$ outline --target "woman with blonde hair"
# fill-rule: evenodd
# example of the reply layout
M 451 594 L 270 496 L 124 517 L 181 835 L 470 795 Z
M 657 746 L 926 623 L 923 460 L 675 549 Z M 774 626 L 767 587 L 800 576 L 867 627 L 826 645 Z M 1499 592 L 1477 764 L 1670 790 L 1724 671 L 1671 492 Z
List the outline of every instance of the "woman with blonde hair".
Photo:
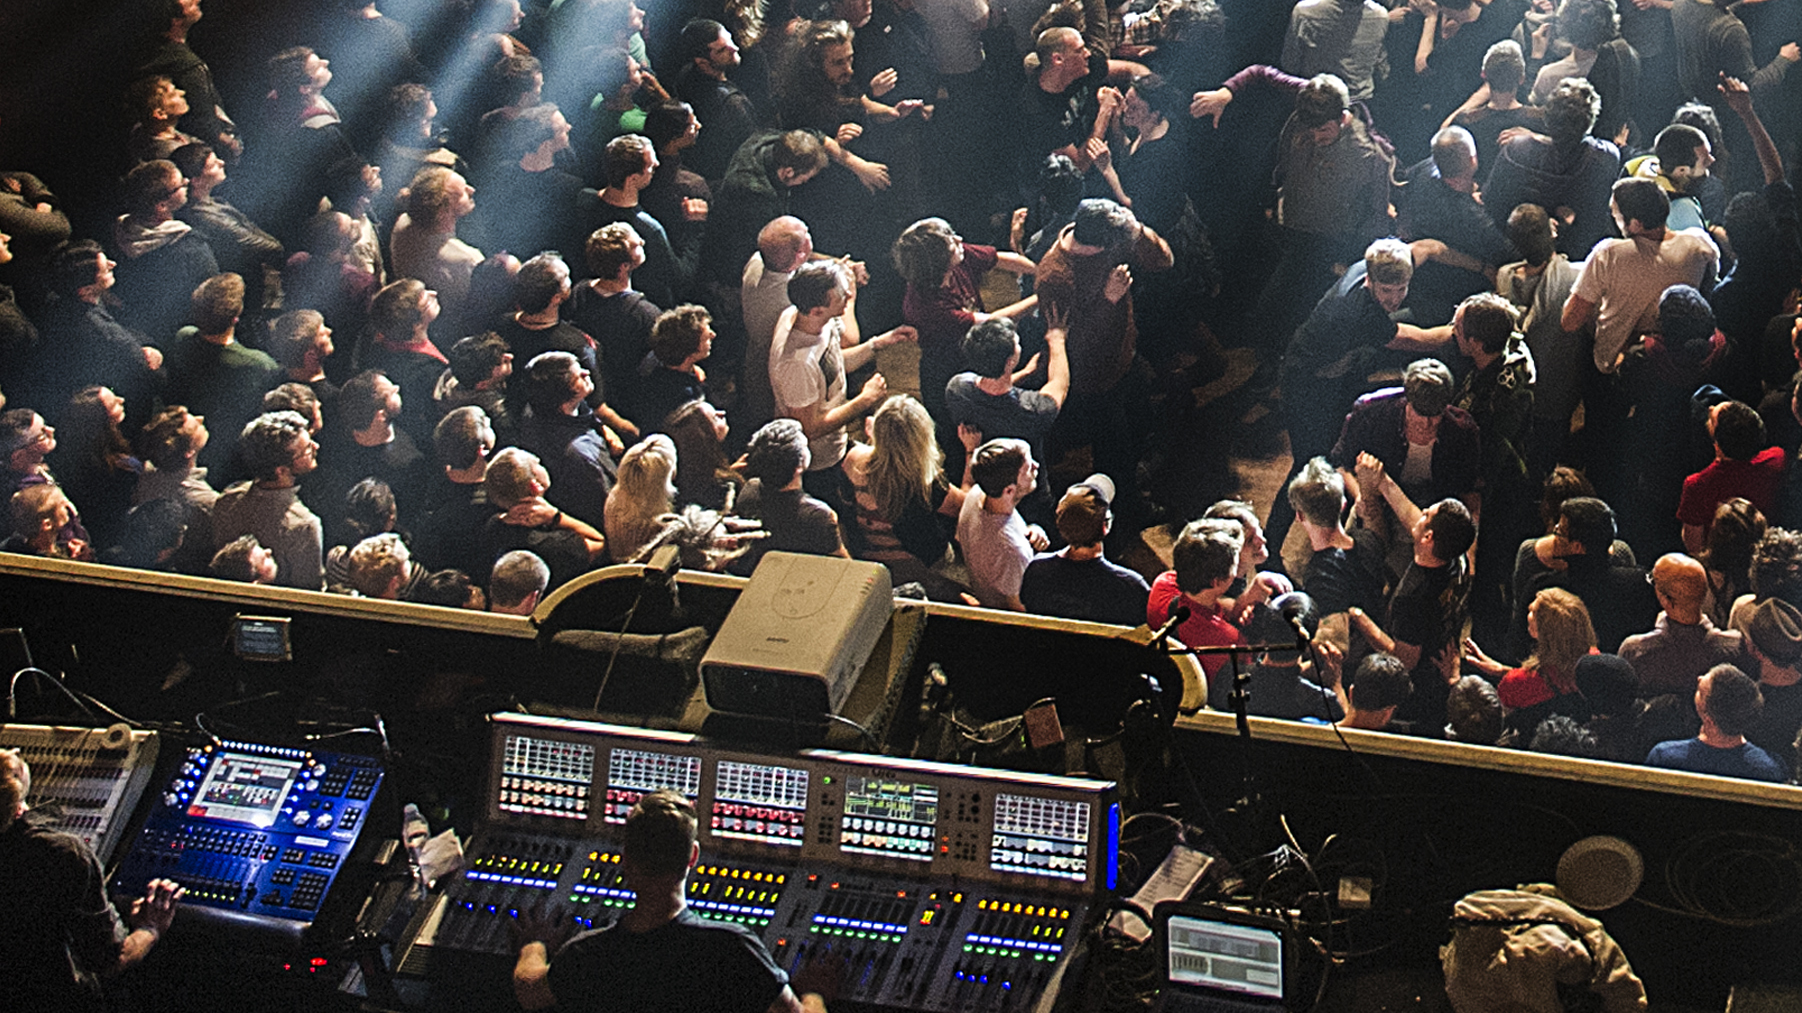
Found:
M 751 539 L 763 536 L 755 522 L 728 518 L 719 512 L 690 504 L 678 510 L 674 506 L 678 460 L 675 444 L 667 434 L 653 434 L 627 450 L 619 464 L 616 482 L 605 503 L 604 522 L 607 547 L 616 563 L 643 563 L 655 547 L 668 542 L 682 549 L 682 566 L 691 569 L 717 570 L 744 552 Z
M 943 455 L 935 439 L 933 421 L 922 404 L 911 396 L 897 393 L 881 404 L 865 423 L 869 444 L 853 444 L 841 464 L 854 491 L 856 524 L 846 526 L 847 540 L 857 558 L 885 563 L 896 584 L 919 580 L 936 600 L 960 601 L 956 584 L 931 572 L 930 567 L 943 560 L 967 487 L 950 486 L 943 473 Z
M 1588 609 L 1577 595 L 1560 588 L 1545 588 L 1537 593 L 1527 611 L 1528 631 L 1534 642 L 1534 652 L 1518 667 L 1513 669 L 1486 656 L 1473 640 L 1465 639 L 1465 661 L 1479 673 L 1498 682 L 1498 694 L 1505 710 L 1507 727 L 1519 736 L 1529 738 L 1541 719 L 1556 714 L 1564 714 L 1582 722 L 1590 718 L 1589 707 L 1579 691 L 1575 676 L 1577 664 L 1583 657 L 1597 652 L 1597 639 Z

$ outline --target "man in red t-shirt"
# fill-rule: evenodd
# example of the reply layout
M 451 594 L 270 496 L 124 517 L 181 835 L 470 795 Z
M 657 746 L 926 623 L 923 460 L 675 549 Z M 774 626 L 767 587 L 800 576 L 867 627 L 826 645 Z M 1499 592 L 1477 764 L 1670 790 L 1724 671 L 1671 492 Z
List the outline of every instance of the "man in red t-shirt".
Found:
M 1240 630 L 1228 621 L 1219 602 L 1236 577 L 1244 534 L 1238 522 L 1217 518 L 1208 518 L 1190 522 L 1179 535 L 1172 548 L 1173 569 L 1160 574 L 1151 585 L 1147 609 L 1147 623 L 1156 630 L 1179 608 L 1187 609 L 1190 615 L 1176 626 L 1175 635 L 1187 648 L 1221 646 L 1244 643 Z M 1227 655 L 1203 655 L 1198 660 L 1210 681 L 1226 663 Z
M 1699 556 L 1705 551 L 1716 508 L 1738 496 L 1747 499 L 1767 517 L 1772 516 L 1787 457 L 1783 448 L 1768 446 L 1764 424 L 1755 410 L 1740 401 L 1725 401 L 1711 408 L 1707 425 L 1716 450 L 1715 459 L 1709 466 L 1685 479 L 1676 516 L 1682 524 L 1682 539 L 1687 552 Z

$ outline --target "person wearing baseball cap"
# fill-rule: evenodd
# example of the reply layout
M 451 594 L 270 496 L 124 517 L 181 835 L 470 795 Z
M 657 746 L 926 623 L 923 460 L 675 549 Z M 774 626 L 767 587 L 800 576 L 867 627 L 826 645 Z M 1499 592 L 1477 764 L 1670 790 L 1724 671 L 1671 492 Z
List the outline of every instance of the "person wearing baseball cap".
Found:
M 1796 738 L 1802 727 L 1802 611 L 1782 598 L 1765 598 L 1754 606 L 1747 624 L 1745 641 L 1748 674 L 1754 675 L 1764 696 L 1764 707 L 1758 719 L 1746 734 L 1748 740 L 1764 749 L 1786 768 L 1793 780 L 1797 765 Z
M 1145 618 L 1149 587 L 1142 576 L 1105 558 L 1103 542 L 1112 524 L 1111 504 L 1116 486 L 1106 475 L 1095 474 L 1068 488 L 1056 506 L 1056 525 L 1067 544 L 1062 550 L 1037 554 L 1025 569 L 1020 594 L 1027 611 L 1060 617 L 1137 627 Z

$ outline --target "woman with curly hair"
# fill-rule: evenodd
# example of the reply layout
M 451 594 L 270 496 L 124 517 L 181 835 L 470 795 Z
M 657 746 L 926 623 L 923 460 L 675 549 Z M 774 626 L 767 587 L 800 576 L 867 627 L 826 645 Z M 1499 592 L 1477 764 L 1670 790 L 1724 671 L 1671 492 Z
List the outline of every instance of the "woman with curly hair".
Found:
M 1529 736 L 1541 720 L 1554 714 L 1564 714 L 1582 722 L 1588 720 L 1591 711 L 1574 678 L 1578 660 L 1597 651 L 1597 639 L 1588 609 L 1577 595 L 1557 587 L 1539 591 L 1527 611 L 1528 631 L 1534 642 L 1534 651 L 1522 665 L 1512 669 L 1488 657 L 1472 639 L 1465 640 L 1465 661 L 1480 674 L 1498 682 L 1498 693 L 1506 712 L 1505 725 L 1518 736 Z
M 841 465 L 855 493 L 855 525 L 844 525 L 855 557 L 883 563 L 890 569 L 895 584 L 920 581 L 935 600 L 960 601 L 961 587 L 929 570 L 944 559 L 967 486 L 950 486 L 943 473 L 943 454 L 936 441 L 932 419 L 918 400 L 900 393 L 887 399 L 865 423 L 869 444 L 853 444 Z

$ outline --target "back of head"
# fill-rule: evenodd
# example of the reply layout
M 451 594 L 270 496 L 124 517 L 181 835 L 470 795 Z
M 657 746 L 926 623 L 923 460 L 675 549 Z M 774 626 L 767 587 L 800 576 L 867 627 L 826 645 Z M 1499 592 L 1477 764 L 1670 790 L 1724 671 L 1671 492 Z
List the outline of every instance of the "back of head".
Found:
M 783 418 L 768 422 L 753 434 L 746 451 L 746 477 L 760 480 L 767 489 L 778 489 L 788 484 L 807 459 L 807 440 L 800 423 L 793 419 Z
M 637 134 L 628 134 L 613 138 L 603 149 L 602 175 L 607 187 L 618 188 L 623 187 L 631 177 L 641 174 L 649 168 L 653 152 L 652 145 L 649 139 Z
M 1040 169 L 1039 180 L 1039 193 L 1048 210 L 1057 214 L 1071 214 L 1082 200 L 1084 173 L 1078 169 L 1068 156 L 1054 153 L 1048 157 Z
M 365 538 L 392 530 L 397 518 L 397 508 L 393 489 L 383 480 L 370 476 L 359 480 L 346 492 L 344 500 L 344 521 L 347 528 L 356 535 Z
M 1589 496 L 1567 498 L 1559 507 L 1559 525 L 1565 538 L 1582 547 L 1587 555 L 1602 555 L 1608 553 L 1617 534 L 1615 514 L 1605 501 Z
M 1583 473 L 1566 465 L 1559 465 L 1548 474 L 1544 482 L 1540 507 L 1540 516 L 1546 532 L 1551 533 L 1560 516 L 1562 504 L 1569 499 L 1580 496 L 1593 497 L 1595 490 Z
M 170 197 L 177 180 L 182 178 L 180 171 L 171 161 L 159 159 L 142 163 L 132 168 L 127 174 L 124 181 L 123 202 L 127 211 L 135 215 L 144 215 L 153 212 L 159 204 Z
M 1080 202 L 1075 213 L 1073 237 L 1078 244 L 1101 247 L 1111 250 L 1123 248 L 1132 238 L 1134 219 L 1131 212 L 1114 201 L 1102 198 L 1089 198 Z
M 1172 548 L 1173 567 L 1179 589 L 1189 595 L 1198 595 L 1224 580 L 1230 580 L 1237 572 L 1239 555 L 1244 541 L 1244 529 L 1235 521 L 1217 518 L 1204 518 L 1187 524 L 1177 538 Z
M 891 256 L 897 271 L 911 288 L 924 292 L 937 291 L 950 267 L 957 235 L 948 222 L 941 218 L 931 217 L 916 222 L 906 228 L 892 245 Z
M 1004 494 L 1007 488 L 1017 483 L 1020 470 L 1030 457 L 1029 447 L 1021 440 L 1001 438 L 989 440 L 974 450 L 970 466 L 971 476 L 987 497 L 998 497 Z
M 1600 112 L 1602 100 L 1592 84 L 1582 78 L 1565 78 L 1556 86 L 1544 105 L 1546 131 L 1556 146 L 1565 147 L 1578 143 L 1591 131 Z
M 370 302 L 369 324 L 374 333 L 395 341 L 404 341 L 412 336 L 415 329 L 425 318 L 421 303 L 427 287 L 418 279 L 404 278 L 393 282 L 379 290 Z
M 828 161 L 828 154 L 820 137 L 811 131 L 796 129 L 785 132 L 771 149 L 772 167 L 776 169 L 789 169 L 795 176 L 810 176 L 824 169 Z
M 1664 228 L 1668 217 L 1670 203 L 1668 197 L 1656 181 L 1641 177 L 1630 177 L 1618 180 L 1614 183 L 1611 191 L 1612 199 L 1619 210 L 1623 223 L 1638 222 L 1642 229 L 1653 230 Z
M 790 216 L 781 216 L 767 223 L 758 234 L 758 250 L 766 267 L 773 270 L 795 264 L 809 244 L 809 235 L 806 225 L 800 219 Z
M 1436 417 L 1442 414 L 1450 404 L 1456 392 L 1455 380 L 1449 368 L 1437 358 L 1416 359 L 1407 365 L 1403 377 L 1404 395 L 1408 405 L 1417 414 L 1423 417 Z
M 386 532 L 366 537 L 353 546 L 348 556 L 347 583 L 365 597 L 374 598 L 387 597 L 397 580 L 404 581 L 410 565 L 410 555 L 405 543 L 397 533 Z
M 468 608 L 481 609 L 486 601 L 481 589 L 463 570 L 453 568 L 430 572 L 418 580 L 406 598 L 412 602 L 451 608 Z
M 694 115 L 692 106 L 685 102 L 670 100 L 653 103 L 645 113 L 644 136 L 659 150 L 687 133 L 690 120 Z
M 442 165 L 430 164 L 419 169 L 399 195 L 402 206 L 416 224 L 426 222 L 453 205 L 456 199 L 452 194 L 451 185 L 456 173 L 450 168 Z
M 1492 95 L 1507 95 L 1516 93 L 1525 81 L 1525 60 L 1520 44 L 1512 39 L 1505 39 L 1490 46 L 1485 54 L 1482 65 L 1483 77 L 1490 87 Z
M 309 421 L 294 411 L 266 412 L 246 425 L 239 438 L 238 449 L 239 458 L 247 470 L 259 480 L 275 479 L 279 468 L 290 466 L 294 459 L 293 447 L 296 440 L 309 434 Z
M 1763 708 L 1763 695 L 1757 683 L 1738 668 L 1728 663 L 1713 666 L 1705 675 L 1711 682 L 1702 702 L 1705 713 L 1723 734 L 1731 736 L 1743 734 L 1754 726 Z
M 1675 352 L 1699 345 L 1710 347 L 1716 328 L 1715 314 L 1706 298 L 1697 289 L 1685 284 L 1679 284 L 1668 287 L 1660 298 L 1658 310 L 1658 326 L 1664 343 Z
M 141 430 L 135 444 L 138 454 L 160 471 L 174 471 L 186 466 L 188 453 L 192 450 L 192 442 L 186 430 L 190 414 L 184 406 L 175 405 L 160 410 Z
M 388 379 L 384 371 L 377 369 L 368 369 L 345 381 L 336 403 L 335 420 L 339 432 L 365 430 L 374 422 L 377 414 L 387 409 L 386 399 L 381 388 L 381 381 Z
M 814 260 L 803 264 L 796 269 L 787 286 L 789 300 L 802 314 L 830 304 L 835 293 L 848 293 L 851 285 L 849 274 L 843 265 L 833 260 Z
M 1440 176 L 1447 179 L 1459 178 L 1475 170 L 1477 163 L 1477 151 L 1473 136 L 1463 127 L 1454 125 L 1442 129 L 1433 136 L 1431 143 L 1431 157 Z
M 509 611 L 522 605 L 534 594 L 540 594 L 549 587 L 550 573 L 548 566 L 539 556 L 527 550 L 513 550 L 502 555 L 496 562 L 490 575 L 488 595 L 491 609 Z
M 104 255 L 101 246 L 92 240 L 76 240 L 58 246 L 51 259 L 50 283 L 52 289 L 57 295 L 74 298 L 79 290 L 95 283 L 99 272 L 99 258 Z
M 1714 417 L 1713 438 L 1722 455 L 1733 461 L 1746 461 L 1757 455 L 1768 443 L 1763 420 L 1754 409 L 1742 402 L 1728 401 L 1719 406 Z
M 1691 166 L 1696 162 L 1696 150 L 1709 142 L 1702 131 L 1691 125 L 1678 123 L 1666 126 L 1655 136 L 1652 151 L 1659 161 L 1661 174 L 1669 177 L 1676 168 Z
M 433 448 L 438 464 L 460 470 L 471 468 L 482 458 L 493 439 L 492 424 L 482 408 L 472 405 L 467 405 L 452 410 L 439 421 L 433 432 Z
M 1410 696 L 1413 688 L 1408 668 L 1394 655 L 1380 652 L 1366 656 L 1353 672 L 1347 687 L 1347 694 L 1353 706 L 1360 710 L 1370 712 L 1398 706 Z
M 1600 653 L 1579 658 L 1574 668 L 1574 682 L 1587 701 L 1593 714 L 1601 716 L 1612 716 L 1626 713 L 1632 710 L 1640 691 L 1639 678 L 1631 662 L 1614 654 Z
M 1782 667 L 1795 668 L 1802 659 L 1802 609 L 1780 599 L 1770 598 L 1756 603 L 1746 624 L 1746 636 L 1759 655 Z
M 1544 207 L 1536 204 L 1524 203 L 1516 206 L 1510 214 L 1506 226 L 1506 237 L 1529 266 L 1537 267 L 1548 263 L 1555 252 L 1555 243 L 1550 216 Z
M 1448 728 L 1451 738 L 1462 743 L 1494 745 L 1500 737 L 1503 728 L 1501 703 L 1496 688 L 1480 676 L 1468 675 L 1452 685 L 1447 702 Z
M 1581 758 L 1595 758 L 1600 749 L 1593 733 L 1567 715 L 1555 714 L 1542 719 L 1533 731 L 1529 747 L 1532 752 Z
M 1364 262 L 1369 280 L 1374 284 L 1399 285 L 1411 283 L 1414 267 L 1409 246 L 1394 238 L 1383 238 L 1370 243 L 1364 254 Z
M 1614 0 L 1564 0 L 1557 14 L 1558 30 L 1573 46 L 1587 50 L 1596 50 L 1619 34 L 1619 15 Z
M 502 130 L 500 149 L 509 160 L 518 160 L 536 151 L 559 132 L 560 111 L 555 104 L 547 102 L 519 111 Z
M 1066 542 L 1075 547 L 1093 547 L 1101 544 L 1107 532 L 1111 516 L 1110 509 L 1111 492 L 1097 481 L 1072 485 L 1058 501 L 1055 515 L 1056 527 Z
M 447 353 L 450 371 L 458 384 L 466 389 L 491 379 L 495 370 L 502 366 L 509 351 L 507 342 L 492 330 L 481 334 L 464 337 L 455 342 Z
M 538 313 L 546 310 L 565 289 L 569 279 L 568 265 L 558 253 L 546 251 L 535 255 L 522 263 L 515 277 L 514 286 L 515 301 L 519 309 L 527 313 Z
M 323 316 L 318 311 L 309 309 L 298 309 L 285 312 L 271 324 L 268 350 L 278 363 L 287 369 L 302 368 L 307 354 L 314 349 L 320 330 L 324 323 Z
M 194 289 L 190 298 L 192 320 L 201 334 L 212 335 L 223 334 L 237 323 L 243 311 L 246 286 L 241 275 L 229 272 L 210 277 Z
M 685 304 L 666 311 L 659 316 L 653 325 L 650 341 L 650 349 L 664 366 L 675 367 L 700 351 L 706 331 L 712 319 L 704 307 L 692 304 Z
M 1338 526 L 1344 509 L 1346 494 L 1343 476 L 1324 457 L 1316 456 L 1305 463 L 1288 487 L 1287 494 L 1291 505 L 1305 522 L 1319 528 L 1332 529 Z
M 1308 80 L 1296 95 L 1294 114 L 1297 123 L 1305 129 L 1314 129 L 1341 119 L 1350 106 L 1350 98 L 1348 88 L 1342 79 L 1330 73 L 1322 73 Z
M 548 351 L 535 356 L 526 365 L 522 373 L 524 398 L 535 416 L 548 417 L 561 413 L 563 405 L 573 400 L 575 389 L 571 385 L 571 375 L 581 365 L 573 354 L 561 351 Z
M 1318 631 L 1321 617 L 1316 601 L 1304 591 L 1292 591 L 1274 598 L 1266 604 L 1256 607 L 1244 630 L 1245 638 L 1255 644 L 1295 643 L 1296 631 L 1290 620 L 1291 615 L 1311 639 Z
M 630 872 L 659 879 L 682 876 L 687 870 L 695 846 L 697 821 L 693 803 L 670 789 L 659 789 L 644 796 L 633 806 L 627 818 L 622 835 L 622 857 Z
M 67 499 L 60 487 L 49 482 L 24 486 L 12 494 L 10 504 L 13 533 L 29 540 L 36 538 L 43 521 L 53 518 L 56 508 Z
M 643 241 L 631 224 L 618 221 L 601 227 L 590 234 L 585 244 L 585 258 L 590 271 L 598 277 L 609 280 L 616 278 L 620 268 L 631 265 L 634 259 L 632 249 Z
M 721 38 L 726 29 L 719 21 L 706 18 L 695 18 L 687 22 L 680 31 L 679 55 L 683 64 L 687 65 L 691 60 L 709 58 L 711 46 Z
M 539 464 L 538 458 L 529 452 L 516 447 L 506 447 L 497 452 L 487 466 L 483 482 L 483 489 L 490 504 L 499 510 L 507 510 L 534 495 L 534 485 Z
M 974 325 L 962 340 L 961 347 L 966 364 L 980 377 L 995 379 L 1005 376 L 1018 345 L 1017 329 L 1012 320 L 1005 317 L 993 316 Z
M 1759 599 L 1778 597 L 1794 605 L 1802 601 L 1802 532 L 1782 527 L 1771 527 L 1755 546 L 1748 578 L 1752 592 Z
M 1427 524 L 1432 536 L 1435 557 L 1442 563 L 1450 563 L 1464 555 L 1475 541 L 1476 533 L 1475 522 L 1468 508 L 1459 499 L 1448 497 L 1438 502 L 1436 511 Z
M 320 405 L 317 395 L 311 388 L 304 384 L 290 381 L 281 384 L 264 394 L 262 403 L 264 412 L 281 411 L 292 411 L 310 420 L 318 417 Z
M 175 164 L 184 177 L 194 181 L 204 173 L 208 159 L 214 155 L 215 151 L 210 145 L 199 142 L 191 142 L 175 149 L 169 156 L 169 161 Z
M 617 482 L 608 499 L 611 506 L 616 496 L 633 502 L 646 515 L 669 511 L 677 460 L 673 441 L 665 434 L 651 434 L 630 447 L 619 461 Z
M 1466 338 L 1474 342 L 1488 354 L 1501 353 L 1514 333 L 1517 321 L 1513 307 L 1506 299 L 1494 293 L 1478 293 L 1467 298 L 1460 304 L 1459 310 L 1462 314 L 1462 326 Z

